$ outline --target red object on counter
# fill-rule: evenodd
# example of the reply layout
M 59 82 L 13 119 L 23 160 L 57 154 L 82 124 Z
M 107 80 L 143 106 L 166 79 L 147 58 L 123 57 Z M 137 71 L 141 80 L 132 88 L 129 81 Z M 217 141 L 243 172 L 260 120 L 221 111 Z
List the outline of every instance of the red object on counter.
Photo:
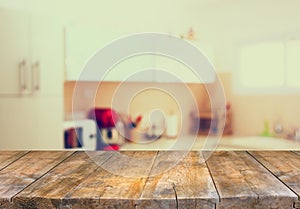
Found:
M 103 148 L 105 149 L 102 150 L 109 151 L 117 151 L 121 148 L 120 147 L 119 145 L 118 145 L 113 144 L 109 145 Z
M 89 118 L 96 120 L 97 123 L 100 128 L 111 128 L 116 126 L 114 125 L 118 122 L 119 118 L 118 114 L 112 109 L 110 108 L 94 108 L 96 109 L 92 109 L 89 114 Z
M 134 122 L 133 120 L 132 122 L 131 116 L 129 116 L 130 128 L 136 128 L 141 121 L 143 117 L 141 116 L 143 115 L 139 115 Z
M 138 124 L 142 119 L 142 115 L 139 115 L 136 120 L 136 124 Z

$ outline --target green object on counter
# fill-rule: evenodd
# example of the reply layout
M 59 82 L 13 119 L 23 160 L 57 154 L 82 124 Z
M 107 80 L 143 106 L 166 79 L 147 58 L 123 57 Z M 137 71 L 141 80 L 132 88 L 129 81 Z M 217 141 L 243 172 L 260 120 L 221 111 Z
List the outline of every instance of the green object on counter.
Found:
M 259 135 L 267 137 L 272 137 L 273 135 L 269 130 L 269 122 L 266 120 L 264 123 L 264 131 Z

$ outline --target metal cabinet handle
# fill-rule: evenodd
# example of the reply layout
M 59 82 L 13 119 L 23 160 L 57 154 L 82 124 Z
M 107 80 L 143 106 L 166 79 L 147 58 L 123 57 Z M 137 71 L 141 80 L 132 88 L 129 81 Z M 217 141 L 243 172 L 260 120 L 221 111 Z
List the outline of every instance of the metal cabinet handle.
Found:
M 24 60 L 22 60 L 19 65 L 20 72 L 19 76 L 20 74 L 20 85 L 21 91 L 23 91 L 27 89 L 26 74 L 26 61 Z
M 38 61 L 34 63 L 32 67 L 33 72 L 32 75 L 32 82 L 34 91 L 39 91 L 40 89 L 40 65 Z

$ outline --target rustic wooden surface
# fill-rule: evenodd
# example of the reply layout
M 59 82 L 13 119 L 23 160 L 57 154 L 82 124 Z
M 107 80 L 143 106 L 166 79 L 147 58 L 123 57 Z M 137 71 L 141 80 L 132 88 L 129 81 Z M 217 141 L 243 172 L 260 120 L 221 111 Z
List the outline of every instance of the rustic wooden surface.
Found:
M 27 153 L 26 151 L 1 151 L 0 154 L 0 170 L 1 170 L 18 159 Z
M 124 152 L 120 154 L 126 155 L 125 158 L 119 159 L 119 155 L 114 155 L 103 164 L 103 168 L 109 169 L 109 172 L 101 167 L 100 167 L 90 176 L 82 181 L 73 191 L 69 193 L 63 204 L 63 207 L 68 208 L 86 208 L 87 206 L 90 208 L 136 208 L 137 202 L 143 190 L 147 177 L 149 174 L 156 156 L 157 152 Z M 145 159 L 146 163 L 142 160 Z M 75 199 L 77 201 L 71 201 Z
M 33 208 L 61 208 L 63 198 L 67 196 L 71 192 L 80 184 L 80 182 L 96 171 L 98 167 L 90 158 L 85 152 L 77 152 L 67 159 L 60 164 L 42 178 L 37 181 L 25 189 L 13 199 L 15 205 L 20 208 L 25 208 L 29 206 Z M 103 162 L 109 158 L 109 153 L 97 152 L 98 156 L 103 159 Z
M 211 157 L 207 161 L 207 165 L 210 170 L 220 196 L 220 203 L 217 207 L 221 209 L 225 208 L 240 209 L 240 208 L 247 209 L 262 208 L 266 209 L 271 208 L 280 208 L 284 209 L 289 208 L 293 208 L 293 204 L 297 200 L 297 196 L 280 181 L 267 170 L 264 167 L 245 152 L 214 152 Z
M 299 155 L 300 155 L 300 151 L 294 151 L 294 153 L 295 153 Z
M 69 152 L 52 152 L 38 151 L 28 152 L 28 153 L 12 163 L 4 169 L 0 171 L 0 206 L 3 208 L 11 208 L 11 198 L 20 192 L 29 185 L 38 179 L 70 155 L 73 153 Z M 16 153 L 15 157 L 23 154 Z
M 204 161 L 209 153 L 193 152 L 135 152 L 56 152 L 35 151 L 31 152 L 0 152 L 0 208 L 46 208 L 59 208 L 63 209 L 76 208 L 131 208 L 135 209 L 148 208 L 200 208 L 204 209 L 213 208 L 221 209 L 228 208 L 233 209 L 237 208 L 250 209 L 288 209 L 299 208 L 300 174 L 300 152 L 264 152 L 260 151 L 246 152 L 232 152 L 218 151 L 213 153 L 206 162 Z
M 203 155 L 199 152 L 195 152 L 187 153 L 187 155 L 184 159 L 182 153 L 176 152 L 160 152 L 158 155 L 153 167 L 152 172 L 146 184 L 140 200 L 139 208 L 147 208 L 151 209 L 162 208 L 194 208 L 213 209 L 218 201 L 218 195 L 208 170 L 204 162 Z M 179 164 L 177 166 L 178 160 Z
M 249 153 L 278 178 L 293 191 L 300 197 L 300 156 L 300 152 L 296 152 L 278 151 L 263 152 L 259 151 L 253 151 Z M 300 204 L 298 203 L 297 203 L 299 208 L 300 208 Z

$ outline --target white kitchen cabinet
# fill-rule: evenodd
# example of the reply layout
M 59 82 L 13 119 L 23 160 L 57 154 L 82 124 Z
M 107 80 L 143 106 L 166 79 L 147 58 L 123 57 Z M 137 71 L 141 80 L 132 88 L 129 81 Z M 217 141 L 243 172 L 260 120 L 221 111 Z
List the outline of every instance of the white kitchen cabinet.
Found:
M 71 81 L 77 80 L 80 78 L 81 81 L 107 81 L 116 82 L 120 81 L 141 82 L 154 81 L 153 73 L 149 71 L 149 68 L 153 67 L 153 62 L 154 60 L 152 55 L 140 55 L 129 57 L 117 63 L 110 69 L 99 69 L 99 74 L 89 78 L 79 77 L 89 59 L 98 51 L 113 41 L 123 36 L 128 35 L 125 31 L 100 27 L 85 25 L 73 25 L 65 27 L 65 42 L 66 50 L 65 48 L 66 76 L 66 80 Z
M 66 80 L 76 80 L 79 78 L 82 71 L 89 59 L 99 50 L 114 40 L 118 38 L 123 35 L 116 29 L 104 29 L 100 27 L 95 27 L 87 25 L 70 25 L 65 28 L 65 54 L 66 76 Z M 97 81 L 100 79 L 95 76 L 95 80 Z M 100 78 L 103 75 L 99 73 Z M 99 69 L 100 71 L 104 69 Z
M 127 58 L 118 63 L 110 69 L 99 69 L 99 74 L 89 78 L 79 77 L 89 59 L 99 50 L 113 41 L 123 36 L 128 35 L 125 31 L 122 31 L 115 28 L 113 29 L 88 25 L 70 25 L 65 28 L 65 44 L 66 48 L 65 51 L 66 73 L 66 80 L 71 81 L 77 80 L 80 78 L 81 81 L 110 81 L 114 82 L 119 81 L 129 81 L 133 82 L 140 81 L 153 81 L 152 72 L 149 77 L 149 71 L 146 73 L 137 73 L 153 66 L 153 57 L 150 55 L 140 55 Z
M 15 149 L 63 149 L 62 128 L 62 117 L 63 113 L 62 106 L 62 98 L 57 97 L 41 98 L 37 99 L 32 97 L 26 97 L 22 98 L 0 98 L 0 115 L 1 113 L 0 122 L 1 127 L 0 140 L 0 150 Z
M 140 55 L 131 57 L 125 59 L 121 62 L 108 71 L 107 70 L 107 75 L 105 76 L 104 81 L 122 81 L 137 82 L 141 82 L 154 81 L 153 72 L 150 70 L 152 70 L 154 66 L 153 62 L 154 60 L 154 56 L 152 55 Z
M 88 75 L 84 77 L 80 75 L 86 64 L 93 55 L 100 49 L 114 40 L 126 35 L 130 35 L 130 32 L 114 29 L 110 29 L 104 26 L 92 26 L 73 25 L 66 27 L 65 32 L 66 52 L 65 56 L 66 62 L 66 80 L 71 81 L 77 80 L 86 81 L 107 81 L 118 82 L 122 81 L 139 82 L 173 82 L 200 83 L 208 81 L 211 82 L 214 75 L 208 75 L 213 73 L 207 73 L 207 77 L 208 78 L 198 78 L 193 71 L 183 64 L 169 57 L 158 55 L 140 55 L 128 58 L 117 64 L 111 69 L 99 69 L 99 75 L 96 74 L 92 76 Z M 153 43 L 153 48 L 158 43 Z M 103 73 L 107 71 L 107 75 Z M 100 77 L 104 75 L 104 78 Z
M 30 42 L 29 31 L 29 15 L 23 12 L 0 9 L 0 26 L 1 30 L 0 37 L 0 41 L 1 45 L 0 50 L 0 95 L 11 95 L 26 94 L 30 93 L 31 86 L 29 82 L 30 79 L 29 74 L 29 70 L 30 70 L 28 61 L 30 56 L 29 49 Z
M 160 70 L 155 72 L 154 76 L 155 76 L 154 80 L 158 82 L 162 82 L 166 83 L 170 82 L 174 82 L 195 83 L 200 83 L 201 81 L 191 69 L 190 69 L 182 63 L 174 59 L 164 56 L 156 56 L 155 59 L 155 68 L 160 69 L 162 70 Z
M 46 17 L 43 15 L 25 13 L 17 11 L 0 10 L 1 18 L 0 31 L 9 31 L 5 37 L 0 35 L 0 45 L 6 48 L 0 48 L 0 58 L 4 63 L 0 62 L 1 69 L 0 100 L 0 130 L 0 149 L 63 149 L 63 135 L 62 131 L 63 115 L 63 30 L 59 23 L 52 18 Z M 20 69 L 18 69 L 18 60 L 25 60 L 26 64 L 23 74 L 24 83 L 26 84 L 26 89 L 20 89 Z M 26 33 L 26 40 L 22 35 Z M 8 33 L 12 34 L 10 39 Z M 27 31 L 21 33 L 20 31 Z
M 63 51 L 64 53 L 63 36 L 63 28 L 59 25 L 59 20 L 54 17 L 44 16 L 45 15 L 33 14 L 30 19 L 30 38 L 31 42 L 30 47 L 30 61 L 32 73 L 32 92 L 36 94 L 43 95 L 51 96 L 56 95 L 62 96 L 63 92 L 64 71 L 63 70 L 64 64 Z
M 0 96 L 17 96 L 21 95 L 26 96 L 38 93 L 40 94 L 55 95 L 63 89 L 63 43 L 61 42 L 63 35 L 59 26 L 53 18 L 21 11 L 17 11 L 5 9 L 0 9 L 0 26 L 1 30 L 0 41 L 1 45 L 0 52 Z
M 209 79 L 210 75 L 209 74 L 211 73 L 206 73 L 207 77 L 203 78 L 199 77 L 200 76 L 193 71 L 196 69 L 191 69 L 187 66 L 181 62 L 173 58 L 165 56 L 155 56 L 154 61 L 154 67 L 158 69 L 162 69 L 164 71 L 156 71 L 154 74 L 154 80 L 158 82 L 168 83 L 173 82 L 196 83 L 200 83 L 204 82 Z M 214 58 L 213 54 L 214 55 L 212 47 L 204 43 L 194 40 L 192 41 L 187 41 L 188 43 L 199 49 L 199 53 L 203 53 L 204 56 L 207 57 L 207 61 L 213 63 Z

